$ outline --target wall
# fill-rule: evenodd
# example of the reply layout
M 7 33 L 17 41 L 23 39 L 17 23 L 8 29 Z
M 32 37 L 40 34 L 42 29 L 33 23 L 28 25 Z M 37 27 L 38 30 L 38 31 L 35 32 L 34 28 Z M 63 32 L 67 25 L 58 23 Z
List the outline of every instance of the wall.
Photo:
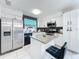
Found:
M 51 15 L 49 15 L 45 17 L 38 18 L 38 27 L 47 27 L 47 22 L 51 22 L 56 21 L 58 27 L 59 26 L 63 26 L 63 17 L 61 12 L 59 12 L 59 13 Z
M 14 19 L 22 20 L 23 13 L 20 11 L 8 8 L 5 7 L 1 5 L 0 14 L 0 18 L 4 17 Z

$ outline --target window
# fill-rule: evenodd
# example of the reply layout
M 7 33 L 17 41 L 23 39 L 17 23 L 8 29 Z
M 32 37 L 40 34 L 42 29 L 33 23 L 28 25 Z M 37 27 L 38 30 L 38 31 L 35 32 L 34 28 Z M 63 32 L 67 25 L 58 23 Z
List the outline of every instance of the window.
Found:
M 32 17 L 26 16 L 23 18 L 24 22 L 24 32 L 27 33 L 33 32 L 37 31 L 37 19 Z

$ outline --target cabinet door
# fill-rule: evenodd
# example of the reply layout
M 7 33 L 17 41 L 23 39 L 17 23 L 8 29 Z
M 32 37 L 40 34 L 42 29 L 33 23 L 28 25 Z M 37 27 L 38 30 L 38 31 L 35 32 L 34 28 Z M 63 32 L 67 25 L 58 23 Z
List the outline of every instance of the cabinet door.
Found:
M 64 33 L 63 35 L 64 37 L 63 38 L 68 42 L 67 44 L 68 49 L 72 50 L 72 51 L 79 52 L 79 46 L 78 45 L 79 45 L 79 39 L 78 39 L 79 38 L 78 36 L 79 31 L 78 30 L 79 28 L 78 28 L 79 26 L 78 26 L 78 19 L 79 19 L 79 10 L 74 10 L 74 11 L 69 12 L 69 14 L 66 14 L 64 17 L 66 16 L 67 17 L 68 16 L 68 18 L 66 18 L 67 20 L 70 19 L 69 21 L 71 22 L 68 23 L 68 26 L 66 27 L 64 26 L 64 29 L 67 29 L 67 27 L 69 27 L 69 31 L 66 32 L 65 30 L 64 30 L 63 34 Z M 67 16 L 66 15 L 67 15 Z M 69 32 L 69 33 L 68 32 Z M 67 39 L 66 38 L 67 38 Z
M 79 52 L 79 47 L 76 45 L 78 45 L 77 32 L 78 32 L 77 29 L 77 11 L 75 10 L 76 11 L 71 11 L 71 20 L 72 22 L 71 27 L 72 31 L 69 33 L 71 33 L 70 40 L 71 40 L 70 45 L 71 43 L 70 49 L 76 52 Z
M 12 23 L 11 19 L 6 18 L 2 18 L 1 23 L 1 53 L 2 53 L 12 50 Z
M 70 13 L 68 12 L 64 14 L 63 19 L 64 23 L 63 21 L 64 24 L 63 29 L 63 39 L 64 41 L 62 42 L 67 42 L 67 48 L 71 47 L 70 46 L 70 42 L 69 44 L 70 40 L 70 31 L 69 27 L 70 27 L 69 23 L 70 19 Z
M 73 31 L 77 31 L 77 22 L 78 18 L 77 20 L 78 14 L 77 16 L 77 11 L 71 11 L 71 17 L 70 15 L 71 19 L 71 25 L 70 25 Z
M 19 48 L 23 46 L 24 44 L 24 37 L 23 28 L 23 24 L 22 20 L 13 20 L 13 49 Z
M 79 32 L 79 10 L 77 10 L 77 29 Z
M 64 42 L 65 42 L 62 35 L 58 34 L 60 35 L 56 38 L 54 38 L 54 41 L 56 45 L 63 46 Z
M 78 48 L 78 49 L 77 49 L 79 53 L 79 11 L 78 9 L 77 12 L 77 44 L 76 44 Z
M 63 30 L 68 32 L 69 31 L 70 23 L 70 19 L 71 21 L 70 17 L 70 13 L 68 12 L 64 14 L 63 17 Z

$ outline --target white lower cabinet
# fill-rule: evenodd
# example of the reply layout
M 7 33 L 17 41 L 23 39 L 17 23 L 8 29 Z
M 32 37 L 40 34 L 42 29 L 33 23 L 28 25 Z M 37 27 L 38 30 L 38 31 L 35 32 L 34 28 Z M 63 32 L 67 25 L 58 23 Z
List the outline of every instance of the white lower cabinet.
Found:
M 65 41 L 63 40 L 63 36 L 60 36 L 54 39 L 53 40 L 55 44 L 55 45 L 60 46 L 62 46 L 63 45 Z

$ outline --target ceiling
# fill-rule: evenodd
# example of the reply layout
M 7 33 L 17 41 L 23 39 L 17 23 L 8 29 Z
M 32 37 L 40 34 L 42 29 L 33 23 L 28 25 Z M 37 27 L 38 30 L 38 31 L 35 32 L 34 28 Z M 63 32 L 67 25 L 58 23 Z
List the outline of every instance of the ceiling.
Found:
M 24 14 L 35 17 L 43 17 L 54 14 L 58 12 L 62 12 L 64 10 L 68 7 L 69 8 L 74 7 L 72 8 L 77 7 L 79 6 L 79 0 L 10 0 L 11 2 L 11 6 L 7 6 L 7 7 L 19 10 L 23 11 Z M 34 9 L 37 8 L 41 10 L 43 12 L 39 15 L 37 15 L 37 16 L 32 14 L 31 11 L 33 9 Z M 6 6 L 5 1 L 6 0 L 1 0 L 1 2 L 0 3 L 1 3 L 5 6 Z

